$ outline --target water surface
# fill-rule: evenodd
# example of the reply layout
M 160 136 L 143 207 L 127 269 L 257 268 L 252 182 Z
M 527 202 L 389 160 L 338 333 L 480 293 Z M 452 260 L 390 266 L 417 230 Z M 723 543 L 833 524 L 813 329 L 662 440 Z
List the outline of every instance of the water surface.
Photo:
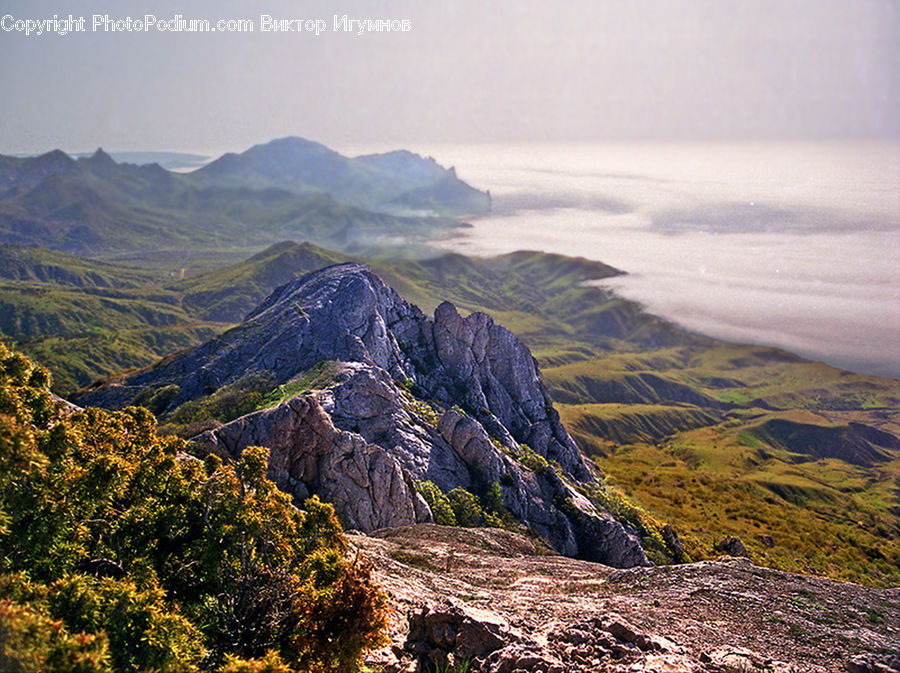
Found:
M 650 311 L 699 332 L 727 340 L 776 346 L 850 370 L 900 377 L 900 143 L 774 144 L 659 144 L 444 146 L 412 148 L 447 165 L 455 165 L 461 178 L 492 193 L 495 212 L 441 245 L 468 254 L 493 254 L 530 249 L 588 257 L 623 269 L 628 275 L 602 282 L 623 296 L 641 303 Z

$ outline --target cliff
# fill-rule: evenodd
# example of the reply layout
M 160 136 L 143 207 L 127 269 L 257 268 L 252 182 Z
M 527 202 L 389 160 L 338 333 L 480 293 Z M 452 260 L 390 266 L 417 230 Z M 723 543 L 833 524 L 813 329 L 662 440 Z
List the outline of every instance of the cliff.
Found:
M 165 413 L 231 384 L 252 372 L 266 372 L 282 385 L 323 361 L 337 363 L 328 384 L 242 417 L 193 438 L 198 450 L 236 458 L 246 446 L 263 445 L 272 449 L 270 473 L 279 485 L 299 499 L 315 493 L 334 503 L 350 525 L 363 531 L 433 520 L 432 512 L 415 490 L 415 481 L 432 481 L 444 494 L 458 487 L 480 495 L 499 486 L 503 508 L 560 553 L 623 567 L 648 564 L 637 534 L 583 495 L 587 487 L 603 488 L 559 420 L 532 355 L 514 335 L 481 312 L 462 317 L 451 303 L 439 305 L 432 320 L 399 296 L 365 265 L 342 264 L 317 271 L 278 288 L 235 328 L 210 341 L 108 385 L 82 392 L 73 398 L 78 404 L 120 408 L 164 388 L 173 392 Z

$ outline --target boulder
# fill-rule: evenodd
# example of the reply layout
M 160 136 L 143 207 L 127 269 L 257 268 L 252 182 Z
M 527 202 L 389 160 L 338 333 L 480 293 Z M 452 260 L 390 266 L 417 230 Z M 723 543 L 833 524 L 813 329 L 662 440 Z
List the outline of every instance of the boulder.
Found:
M 716 550 L 725 554 L 736 557 L 744 557 L 749 558 L 749 554 L 740 538 L 733 536 L 728 536 L 719 541 L 715 546 Z

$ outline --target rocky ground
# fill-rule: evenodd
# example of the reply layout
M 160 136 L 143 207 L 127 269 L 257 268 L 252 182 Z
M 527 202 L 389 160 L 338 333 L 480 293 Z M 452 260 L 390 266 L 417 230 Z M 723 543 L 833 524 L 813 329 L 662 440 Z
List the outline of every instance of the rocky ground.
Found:
M 561 673 L 570 671 L 708 673 L 765 671 L 806 673 L 840 671 L 859 673 L 900 671 L 900 589 L 878 590 L 816 577 L 789 574 L 752 565 L 747 559 L 727 557 L 703 563 L 618 570 L 599 564 L 541 553 L 527 537 L 492 529 L 462 529 L 423 524 L 381 531 L 371 536 L 351 535 L 352 543 L 374 564 L 376 577 L 389 594 L 392 608 L 392 645 L 370 656 L 371 671 L 459 671 L 501 673 Z

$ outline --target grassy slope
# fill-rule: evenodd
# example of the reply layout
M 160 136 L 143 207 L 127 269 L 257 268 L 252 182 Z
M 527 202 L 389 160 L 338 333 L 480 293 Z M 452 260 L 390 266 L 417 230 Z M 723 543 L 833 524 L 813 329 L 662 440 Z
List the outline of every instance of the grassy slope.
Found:
M 99 155 L 77 161 L 52 153 L 40 158 L 0 163 L 0 242 L 46 247 L 71 253 L 109 257 L 117 253 L 168 250 L 177 251 L 216 248 L 224 241 L 233 246 L 258 248 L 288 238 L 302 238 L 340 249 L 360 250 L 363 244 L 376 244 L 400 238 L 418 239 L 455 224 L 449 219 L 429 217 L 399 217 L 367 211 L 336 201 L 324 193 L 298 194 L 276 189 L 256 189 L 244 184 L 228 186 L 207 185 L 190 176 L 168 172 L 156 165 L 140 166 L 117 164 L 107 157 Z
M 784 568 L 879 584 L 900 584 L 900 512 L 896 490 L 900 481 L 900 451 L 884 450 L 888 458 L 865 466 L 790 450 L 757 429 L 774 418 L 796 427 L 823 426 L 825 432 L 846 433 L 852 422 L 900 435 L 900 382 L 847 373 L 770 348 L 729 345 L 686 333 L 597 288 L 580 286 L 583 281 L 610 275 L 616 270 L 592 262 L 537 253 L 517 253 L 485 260 L 448 255 L 427 261 L 373 259 L 371 264 L 396 290 L 428 312 L 446 298 L 466 310 L 485 310 L 524 339 L 541 363 L 545 378 L 565 423 L 607 476 L 650 512 L 676 525 L 694 558 L 714 555 L 712 544 L 727 534 L 739 535 L 756 561 Z M 47 283 L 12 283 L 3 293 L 19 292 L 16 307 L 28 307 L 47 322 L 43 334 L 21 345 L 67 380 L 80 382 L 121 369 L 147 364 L 163 353 L 198 341 L 240 317 L 274 286 L 323 265 L 344 261 L 348 257 L 306 245 L 282 244 L 263 251 L 244 263 L 217 268 L 181 281 L 157 280 L 144 291 L 82 289 Z M 22 297 L 24 284 L 45 289 L 40 299 Z M 776 546 L 767 548 L 760 536 L 771 536 Z M 122 270 L 121 284 L 134 270 Z M 105 265 L 107 277 L 119 278 Z

